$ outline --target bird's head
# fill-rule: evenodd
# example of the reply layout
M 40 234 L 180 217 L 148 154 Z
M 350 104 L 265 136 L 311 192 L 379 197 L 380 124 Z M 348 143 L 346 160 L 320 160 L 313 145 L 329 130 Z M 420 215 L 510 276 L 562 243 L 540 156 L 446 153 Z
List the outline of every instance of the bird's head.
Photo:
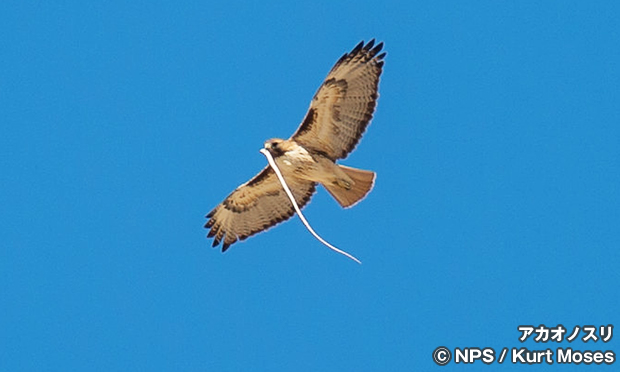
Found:
M 277 157 L 282 155 L 285 151 L 282 147 L 284 140 L 276 138 L 272 139 L 268 139 L 264 144 L 264 148 L 269 151 L 272 155 L 273 157 Z

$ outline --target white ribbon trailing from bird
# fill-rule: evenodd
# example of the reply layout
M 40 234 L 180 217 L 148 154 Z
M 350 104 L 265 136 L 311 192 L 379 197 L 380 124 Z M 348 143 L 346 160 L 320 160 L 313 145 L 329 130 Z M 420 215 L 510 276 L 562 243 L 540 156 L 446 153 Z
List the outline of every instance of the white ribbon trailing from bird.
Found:
M 263 147 L 260 151 L 267 159 L 271 167 L 276 174 L 281 184 L 293 205 L 294 208 L 303 223 L 311 234 L 316 238 L 323 244 L 332 250 L 349 258 L 360 264 L 362 262 L 352 255 L 332 245 L 319 236 L 312 228 L 302 213 L 297 203 L 284 178 L 274 160 L 270 152 Z

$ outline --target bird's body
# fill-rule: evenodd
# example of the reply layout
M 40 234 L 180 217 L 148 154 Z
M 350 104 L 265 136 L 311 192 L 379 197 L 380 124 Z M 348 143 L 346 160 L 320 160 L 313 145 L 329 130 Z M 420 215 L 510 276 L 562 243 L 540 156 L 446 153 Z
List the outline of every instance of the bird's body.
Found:
M 379 76 L 382 70 L 384 53 L 378 54 L 382 48 L 382 42 L 374 47 L 374 40 L 365 45 L 361 43 L 340 59 L 332 69 L 312 100 L 309 110 L 297 131 L 288 139 L 272 139 L 265 142 L 264 147 L 270 153 L 290 188 L 297 203 L 301 208 L 308 203 L 318 184 L 323 185 L 342 207 L 347 208 L 359 202 L 373 188 L 375 176 L 374 172 L 339 165 L 335 161 L 346 157 L 355 147 L 370 121 L 376 105 Z M 219 205 L 207 215 L 208 220 L 205 227 L 210 229 L 208 237 L 214 237 L 214 247 L 224 240 L 223 252 L 233 243 L 264 230 L 293 216 L 294 210 L 271 167 L 266 167 L 252 179 L 237 188 Z
M 341 166 L 324 155 L 305 148 L 293 140 L 272 139 L 264 143 L 264 148 L 270 152 L 286 180 L 296 178 L 322 184 L 344 208 L 348 208 L 364 197 L 372 188 L 376 176 L 374 172 Z M 361 173 L 362 178 L 355 177 Z
M 272 155 L 283 173 L 287 177 L 297 177 L 312 181 L 319 181 L 314 179 L 319 171 L 319 162 L 316 155 L 311 154 L 309 151 L 292 140 L 272 139 L 265 142 L 264 146 Z

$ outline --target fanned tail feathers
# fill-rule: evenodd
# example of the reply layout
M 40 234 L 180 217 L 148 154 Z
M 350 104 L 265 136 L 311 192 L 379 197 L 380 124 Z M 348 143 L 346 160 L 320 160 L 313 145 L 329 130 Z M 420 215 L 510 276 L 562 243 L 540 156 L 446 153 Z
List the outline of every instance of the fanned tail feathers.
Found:
M 341 170 L 355 182 L 347 189 L 335 184 L 322 184 L 343 208 L 347 208 L 351 207 L 360 201 L 370 192 L 373 187 L 376 176 L 375 172 L 353 168 L 342 165 L 338 165 Z

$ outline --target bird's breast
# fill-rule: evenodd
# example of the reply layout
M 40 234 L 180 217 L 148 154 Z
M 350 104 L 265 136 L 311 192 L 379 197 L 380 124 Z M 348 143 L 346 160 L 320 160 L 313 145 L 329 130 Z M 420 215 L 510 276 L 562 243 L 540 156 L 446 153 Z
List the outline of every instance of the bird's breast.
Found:
M 276 158 L 276 162 L 280 169 L 283 173 L 303 178 L 307 178 L 311 174 L 315 172 L 317 168 L 317 161 L 309 154 L 307 150 L 300 146 L 295 146 L 295 147 L 285 152 L 280 156 Z

